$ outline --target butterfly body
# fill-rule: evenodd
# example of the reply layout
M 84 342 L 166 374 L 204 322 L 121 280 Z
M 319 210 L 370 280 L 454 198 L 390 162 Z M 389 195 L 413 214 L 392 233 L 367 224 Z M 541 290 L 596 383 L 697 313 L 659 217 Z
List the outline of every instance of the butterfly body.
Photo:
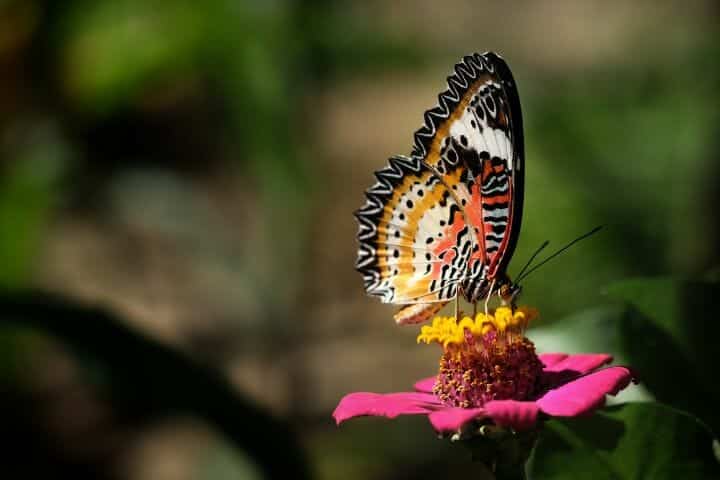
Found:
M 427 312 L 440 310 L 438 306 L 461 295 L 474 304 L 508 283 L 506 269 L 515 247 L 520 228 L 524 179 L 522 122 L 518 95 L 510 70 L 500 57 L 491 53 L 466 57 L 456 65 L 454 74 L 448 77 L 448 89 L 438 96 L 438 106 L 425 112 L 425 124 L 415 133 L 415 144 L 411 157 L 392 156 L 388 166 L 376 173 L 377 183 L 366 191 L 367 202 L 356 214 L 359 224 L 358 238 L 360 243 L 356 267 L 363 274 L 366 291 L 385 302 L 413 306 L 408 312 L 409 321 L 424 321 Z

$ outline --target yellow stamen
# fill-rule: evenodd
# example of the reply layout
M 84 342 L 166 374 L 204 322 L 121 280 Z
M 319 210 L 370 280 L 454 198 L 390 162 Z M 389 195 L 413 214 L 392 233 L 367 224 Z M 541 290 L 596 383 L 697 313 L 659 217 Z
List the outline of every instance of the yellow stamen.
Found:
M 520 307 L 513 311 L 508 307 L 501 306 L 496 309 L 489 314 L 478 313 L 474 320 L 468 316 L 464 317 L 458 322 L 455 317 L 435 317 L 431 325 L 423 326 L 417 338 L 418 343 L 423 342 L 427 344 L 437 343 L 446 348 L 451 345 L 459 345 L 465 343 L 466 330 L 474 337 L 480 337 L 492 331 L 511 334 L 518 333 L 522 334 L 530 322 L 538 316 L 537 310 L 526 307 Z

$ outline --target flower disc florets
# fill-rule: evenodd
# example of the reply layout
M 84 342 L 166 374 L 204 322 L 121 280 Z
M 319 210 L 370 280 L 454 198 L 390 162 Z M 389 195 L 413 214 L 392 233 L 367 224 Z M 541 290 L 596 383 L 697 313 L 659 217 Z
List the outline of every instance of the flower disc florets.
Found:
M 445 405 L 465 408 L 480 407 L 490 400 L 527 400 L 537 393 L 539 380 L 543 366 L 536 353 L 533 343 L 523 336 L 529 322 L 537 316 L 536 310 L 521 307 L 513 311 L 507 307 L 500 307 L 487 315 L 479 313 L 474 320 L 466 316 L 458 322 L 454 317 L 436 317 L 431 325 L 422 327 L 418 342 L 437 343 L 443 347 L 439 373 L 433 391 Z

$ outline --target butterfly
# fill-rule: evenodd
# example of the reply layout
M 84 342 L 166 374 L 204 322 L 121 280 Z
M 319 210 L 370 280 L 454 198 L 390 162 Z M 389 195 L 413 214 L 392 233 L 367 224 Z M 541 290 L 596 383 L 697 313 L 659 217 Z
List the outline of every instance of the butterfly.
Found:
M 524 182 L 524 153 L 522 119 L 518 91 L 509 67 L 499 54 L 489 52 L 463 57 L 447 80 L 447 89 L 438 95 L 438 105 L 424 113 L 424 124 L 414 133 L 414 147 L 410 156 L 394 156 L 389 159 L 389 165 L 375 173 L 377 182 L 365 191 L 366 202 L 355 214 L 359 224 L 358 237 L 359 245 L 356 269 L 363 275 L 365 292 L 386 302 L 404 306 L 395 316 L 397 323 L 417 323 L 428 319 L 450 301 L 462 295 L 468 302 L 475 304 L 497 292 L 504 298 L 514 298 L 520 288 L 507 277 L 506 270 L 516 246 L 521 226 Z

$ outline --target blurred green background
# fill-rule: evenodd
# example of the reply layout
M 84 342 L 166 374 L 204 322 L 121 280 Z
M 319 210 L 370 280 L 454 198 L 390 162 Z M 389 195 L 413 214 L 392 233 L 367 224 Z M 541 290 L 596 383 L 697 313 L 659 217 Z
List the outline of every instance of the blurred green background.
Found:
M 657 399 L 690 411 L 717 430 L 720 422 L 713 410 L 719 387 L 712 384 L 718 265 L 720 145 L 720 9 L 715 1 L 473 2 L 285 1 L 1 0 L 0 19 L 0 425 L 11 446 L 0 449 L 4 478 L 40 478 L 65 472 L 78 478 L 139 479 L 309 478 L 336 479 L 446 478 L 475 470 L 465 452 L 435 438 L 425 419 L 358 420 L 336 429 L 330 415 L 341 395 L 351 391 L 403 391 L 417 378 L 435 373 L 438 351 L 415 345 L 416 329 L 395 327 L 391 308 L 364 296 L 360 275 L 354 272 L 356 223 L 351 213 L 363 203 L 362 193 L 391 154 L 408 153 L 423 111 L 433 106 L 453 65 L 465 54 L 493 50 L 503 55 L 515 73 L 524 112 L 528 172 L 523 228 L 511 275 L 545 238 L 557 246 L 601 223 L 606 228 L 526 280 L 523 301 L 542 311 L 535 337 L 541 350 L 604 350 L 650 373 L 625 399 Z

